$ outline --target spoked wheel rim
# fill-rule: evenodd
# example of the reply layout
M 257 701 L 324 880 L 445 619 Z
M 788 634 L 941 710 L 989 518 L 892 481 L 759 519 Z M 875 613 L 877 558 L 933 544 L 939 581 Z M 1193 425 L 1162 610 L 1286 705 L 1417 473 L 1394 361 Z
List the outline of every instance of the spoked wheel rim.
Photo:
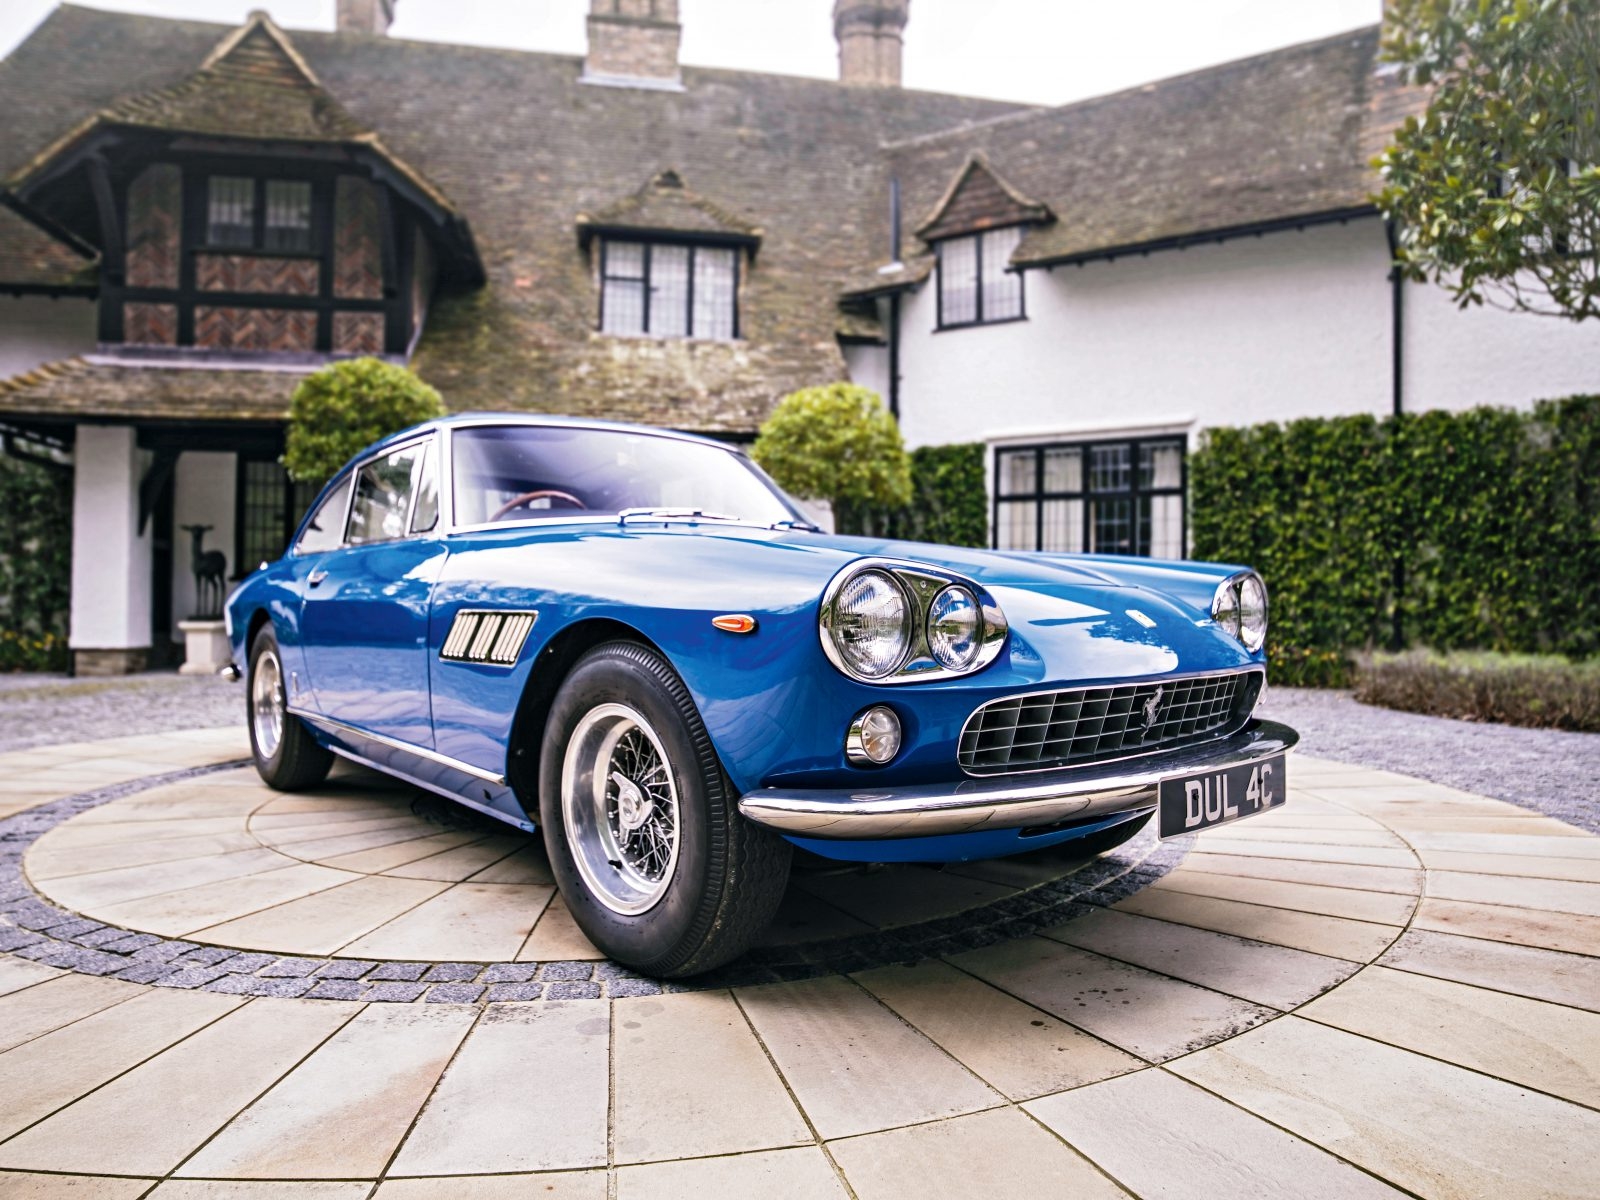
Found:
M 281 667 L 275 650 L 267 649 L 258 656 L 252 677 L 250 702 L 252 726 L 257 748 L 263 758 L 270 759 L 277 751 L 283 737 L 284 709 Z
M 579 873 L 594 898 L 620 915 L 637 915 L 656 905 L 673 880 L 680 844 L 679 797 L 671 765 L 658 734 L 643 715 L 626 704 L 606 703 L 589 710 L 578 723 L 567 744 L 562 776 L 562 804 L 566 835 Z

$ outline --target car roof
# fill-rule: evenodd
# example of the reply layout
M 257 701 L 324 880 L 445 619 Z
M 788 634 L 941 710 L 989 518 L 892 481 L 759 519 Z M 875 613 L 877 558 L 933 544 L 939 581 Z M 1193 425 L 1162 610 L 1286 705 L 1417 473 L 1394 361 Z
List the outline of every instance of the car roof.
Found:
M 352 461 L 364 457 L 389 445 L 403 441 L 423 431 L 439 428 L 485 426 L 517 426 L 530 427 L 553 426 L 650 435 L 701 444 L 737 453 L 743 452 L 739 446 L 712 438 L 654 426 L 551 414 L 519 412 L 463 412 L 423 422 L 394 433 L 364 448 Z

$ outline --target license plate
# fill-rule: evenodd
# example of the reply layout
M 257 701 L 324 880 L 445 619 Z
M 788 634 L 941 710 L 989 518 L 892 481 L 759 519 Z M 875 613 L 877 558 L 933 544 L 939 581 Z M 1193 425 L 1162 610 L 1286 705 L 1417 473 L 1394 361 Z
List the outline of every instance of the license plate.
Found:
M 1159 837 L 1169 838 L 1217 826 L 1280 806 L 1286 801 L 1286 756 L 1279 755 L 1254 762 L 1223 769 L 1166 778 L 1159 782 Z

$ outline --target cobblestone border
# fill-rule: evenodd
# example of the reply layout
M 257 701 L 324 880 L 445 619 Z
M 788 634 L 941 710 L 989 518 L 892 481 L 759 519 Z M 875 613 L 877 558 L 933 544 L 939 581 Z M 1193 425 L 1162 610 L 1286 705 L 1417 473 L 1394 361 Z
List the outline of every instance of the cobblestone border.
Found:
M 686 982 L 657 982 L 609 961 L 570 960 L 524 963 L 402 962 L 277 955 L 167 938 L 108 925 L 58 907 L 32 889 L 22 870 L 22 858 L 31 844 L 50 829 L 86 811 L 133 794 L 249 765 L 245 760 L 154 775 L 67 797 L 0 820 L 0 951 L 49 966 L 155 986 L 238 995 L 381 1002 L 466 1004 L 631 997 L 805 979 L 945 956 L 1032 934 L 1071 918 L 1088 906 L 1108 906 L 1147 886 L 1177 866 L 1193 844 L 1192 836 L 1159 843 L 1150 824 L 1129 842 L 1058 879 L 956 915 L 889 930 L 790 946 L 758 948 L 734 964 Z

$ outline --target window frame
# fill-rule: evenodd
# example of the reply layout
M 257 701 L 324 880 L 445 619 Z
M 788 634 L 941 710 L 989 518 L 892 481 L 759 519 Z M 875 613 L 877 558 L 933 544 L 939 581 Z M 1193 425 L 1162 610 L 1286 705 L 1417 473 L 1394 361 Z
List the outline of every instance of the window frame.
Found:
M 1023 223 L 1000 225 L 967 233 L 940 238 L 933 243 L 936 257 L 935 280 L 936 322 L 935 333 L 987 325 L 997 325 L 1029 319 L 1026 298 L 1026 271 L 1008 265 L 1005 270 L 1018 276 L 1019 311 L 1014 315 L 987 319 L 984 314 L 984 268 L 983 251 L 984 235 L 1004 229 L 1019 228 Z M 945 320 L 944 303 L 945 247 L 951 243 L 967 240 L 973 243 L 975 281 L 975 316 L 973 320 L 949 323 Z
M 601 235 L 597 277 L 599 294 L 597 332 L 610 337 L 634 337 L 674 340 L 720 342 L 743 340 L 740 303 L 743 280 L 742 245 L 718 239 L 630 233 L 626 235 Z M 733 268 L 731 294 L 731 335 L 726 338 L 697 334 L 694 328 L 696 255 L 699 248 L 731 252 Z M 681 247 L 687 251 L 687 283 L 685 294 L 684 334 L 660 334 L 650 331 L 650 317 L 654 288 L 652 284 L 652 249 L 657 246 Z M 613 278 L 620 282 L 642 283 L 643 292 L 643 330 L 633 333 L 606 330 L 606 284 Z M 607 270 L 610 247 L 614 243 L 640 245 L 642 252 L 642 278 L 609 275 Z
M 304 486 L 291 479 L 281 465 L 281 456 L 275 453 L 241 452 L 235 458 L 235 486 L 233 579 L 242 579 L 258 569 L 262 561 L 270 562 L 293 555 L 302 520 L 310 514 L 323 491 L 320 487 L 306 499 L 304 507 L 299 503 Z M 248 524 L 246 511 L 250 500 L 248 467 L 252 464 L 272 464 L 282 475 L 284 485 L 283 506 L 280 517 L 283 527 L 282 547 L 276 558 L 251 561 L 254 555 L 247 553 Z
M 330 202 L 316 180 L 312 178 L 218 168 L 199 172 L 201 183 L 197 190 L 199 198 L 203 200 L 200 219 L 195 223 L 198 236 L 190 249 L 191 253 L 296 259 L 294 258 L 324 258 L 324 228 L 331 223 L 331 213 L 325 220 L 322 208 Z M 307 187 L 309 194 L 309 243 L 306 249 L 265 249 L 267 222 L 266 192 L 269 183 L 293 183 Z M 233 179 L 248 180 L 253 184 L 251 217 L 252 239 L 249 246 L 212 242 L 211 237 L 210 206 L 211 185 L 213 179 Z
M 1152 555 L 1138 550 L 1138 501 L 1145 497 L 1178 496 L 1181 502 L 1178 534 L 1182 560 L 1188 557 L 1188 487 L 1189 445 L 1185 433 L 1046 441 L 993 445 L 990 548 L 998 550 L 1002 502 L 1032 502 L 1034 509 L 1034 549 L 1025 552 L 1042 552 L 1045 504 L 1049 501 L 1082 501 L 1081 551 L 1047 551 L 1051 553 L 1113 554 L 1120 552 L 1093 548 L 1093 502 L 1098 498 L 1126 498 L 1133 507 L 1134 521 L 1132 540 L 1135 548 L 1127 556 L 1148 558 Z M 1090 486 L 1091 449 L 1109 446 L 1127 446 L 1130 457 L 1130 487 L 1126 490 L 1097 492 Z M 1177 445 L 1181 451 L 1179 484 L 1175 487 L 1140 487 L 1139 458 L 1142 446 L 1155 446 Z M 1075 492 L 1044 491 L 1044 464 L 1047 450 L 1077 449 L 1083 454 L 1082 489 Z M 1029 451 L 1033 457 L 1033 487 L 1031 492 L 1003 494 L 1002 460 L 1005 455 Z

